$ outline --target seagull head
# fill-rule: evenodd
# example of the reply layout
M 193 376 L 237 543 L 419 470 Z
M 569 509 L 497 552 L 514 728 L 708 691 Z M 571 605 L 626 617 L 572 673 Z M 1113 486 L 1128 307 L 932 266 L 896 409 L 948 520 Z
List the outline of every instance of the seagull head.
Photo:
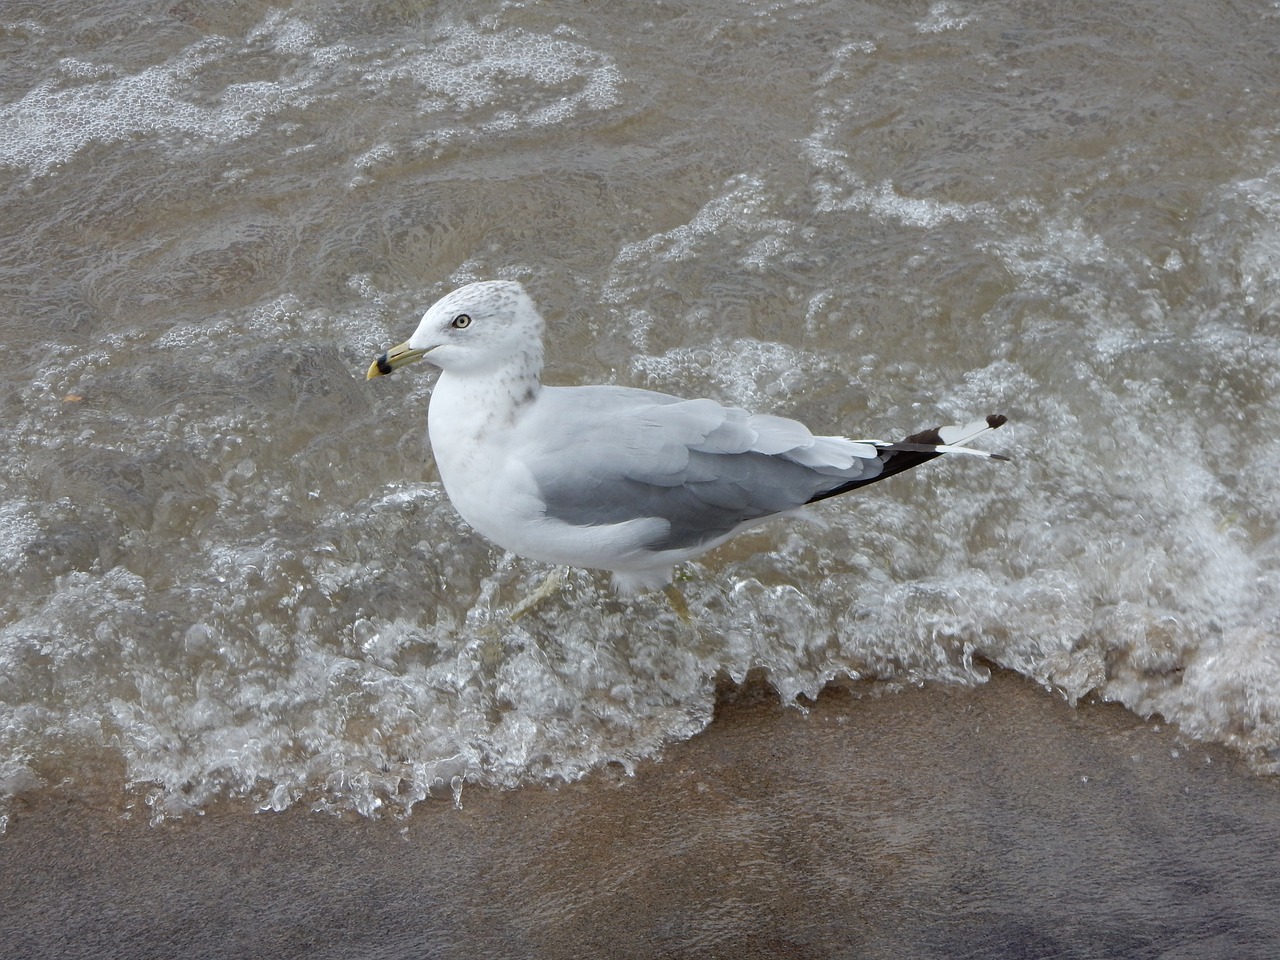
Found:
M 481 374 L 504 369 L 516 364 L 541 370 L 544 321 L 520 283 L 512 281 L 486 281 L 469 284 L 450 292 L 430 307 L 409 339 L 377 357 L 368 370 L 367 379 L 389 374 L 400 367 L 424 359 L 446 371 Z

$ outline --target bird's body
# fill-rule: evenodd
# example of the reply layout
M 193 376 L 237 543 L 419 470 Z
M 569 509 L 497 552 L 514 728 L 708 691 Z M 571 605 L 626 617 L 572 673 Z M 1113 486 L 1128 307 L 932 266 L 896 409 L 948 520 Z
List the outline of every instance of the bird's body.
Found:
M 958 445 L 1004 422 L 1003 416 L 918 435 L 897 444 L 814 435 L 798 421 L 726 407 L 708 399 L 689 400 L 645 390 L 613 386 L 550 387 L 541 385 L 543 321 L 518 282 L 474 283 L 446 295 L 427 312 L 412 338 L 378 358 L 368 372 L 371 378 L 423 357 L 442 368 L 428 408 L 428 432 L 445 491 L 463 519 L 487 538 L 516 554 L 553 563 L 610 570 L 619 592 L 629 593 L 668 585 L 675 566 L 774 516 L 794 514 L 806 504 L 870 483 L 949 451 L 993 456 Z

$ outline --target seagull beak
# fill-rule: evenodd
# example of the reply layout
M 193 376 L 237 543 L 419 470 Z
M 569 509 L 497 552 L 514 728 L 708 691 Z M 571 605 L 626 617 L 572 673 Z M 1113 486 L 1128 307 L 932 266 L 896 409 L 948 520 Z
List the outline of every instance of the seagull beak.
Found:
M 412 348 L 405 342 L 391 348 L 377 357 L 370 366 L 367 372 L 367 380 L 393 373 L 396 369 L 420 360 L 429 351 Z

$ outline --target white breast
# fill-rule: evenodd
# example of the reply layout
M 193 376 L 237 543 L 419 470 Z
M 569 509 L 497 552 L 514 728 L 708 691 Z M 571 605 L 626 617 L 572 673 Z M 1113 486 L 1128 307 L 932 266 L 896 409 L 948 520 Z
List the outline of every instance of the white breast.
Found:
M 532 478 L 509 457 L 511 432 L 518 410 L 509 390 L 499 379 L 458 376 L 443 372 L 433 392 L 428 413 L 428 427 L 433 453 L 448 496 L 465 520 L 483 534 L 506 548 L 513 528 L 535 521 L 540 511 Z

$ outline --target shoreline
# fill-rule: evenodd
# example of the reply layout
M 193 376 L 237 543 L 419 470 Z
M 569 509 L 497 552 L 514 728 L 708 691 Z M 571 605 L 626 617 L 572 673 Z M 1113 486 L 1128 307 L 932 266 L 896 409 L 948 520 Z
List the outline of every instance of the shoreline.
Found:
M 448 800 L 419 804 L 409 818 L 369 820 L 308 812 L 252 813 L 232 803 L 156 827 L 85 800 L 48 790 L 18 809 L 0 843 L 0 904 L 12 956 L 31 958 L 179 955 L 186 957 L 737 957 L 1272 956 L 1279 941 L 1280 781 L 1251 773 L 1244 760 L 1220 748 L 1186 741 L 1166 724 L 1144 721 L 1116 705 L 1085 702 L 1075 708 L 1019 676 L 997 670 L 982 688 L 931 686 L 869 696 L 832 687 L 805 713 L 782 706 L 758 683 L 726 695 L 707 731 L 638 766 L 633 778 L 607 769 L 576 783 L 502 791 L 467 787 L 458 810 Z

